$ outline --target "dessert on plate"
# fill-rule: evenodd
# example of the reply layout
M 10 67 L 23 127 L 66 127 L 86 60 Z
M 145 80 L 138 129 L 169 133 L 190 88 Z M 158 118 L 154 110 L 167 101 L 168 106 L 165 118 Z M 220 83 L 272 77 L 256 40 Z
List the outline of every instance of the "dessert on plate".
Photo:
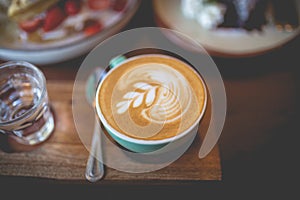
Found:
M 26 42 L 43 43 L 65 39 L 77 35 L 83 35 L 88 36 L 93 35 L 103 30 L 107 26 L 113 23 L 122 13 L 126 9 L 128 4 L 128 0 L 46 0 L 11 0 L 11 3 L 8 5 L 7 12 L 8 19 L 17 24 L 17 28 L 19 32 L 19 39 Z M 108 16 L 108 12 L 115 12 L 115 17 Z
M 195 20 L 205 29 L 213 29 L 222 27 L 233 28 L 242 28 L 248 30 L 261 30 L 262 26 L 267 23 L 267 17 L 266 12 L 268 8 L 268 4 L 270 0 L 181 0 L 181 7 L 183 15 L 187 18 Z

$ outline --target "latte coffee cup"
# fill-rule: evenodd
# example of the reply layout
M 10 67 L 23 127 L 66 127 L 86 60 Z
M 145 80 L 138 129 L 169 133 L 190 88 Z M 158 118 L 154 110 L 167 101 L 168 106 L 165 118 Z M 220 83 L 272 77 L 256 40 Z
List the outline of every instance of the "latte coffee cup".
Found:
M 133 56 L 129 58 L 121 57 L 116 58 L 112 68 L 101 81 L 98 86 L 95 99 L 97 116 L 110 136 L 118 143 L 125 148 L 134 152 L 142 153 L 155 151 L 170 143 L 180 140 L 198 131 L 199 123 L 206 109 L 207 95 L 205 84 L 198 72 L 190 65 L 186 62 L 173 56 L 156 53 L 145 54 Z

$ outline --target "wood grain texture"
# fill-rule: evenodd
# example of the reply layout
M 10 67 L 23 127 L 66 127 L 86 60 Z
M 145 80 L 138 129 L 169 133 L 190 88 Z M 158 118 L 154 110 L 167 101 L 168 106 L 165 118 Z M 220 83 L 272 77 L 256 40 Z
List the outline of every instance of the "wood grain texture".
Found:
M 74 125 L 72 111 L 72 97 L 73 81 L 55 81 L 51 80 L 47 83 L 48 87 L 48 91 L 53 109 L 55 114 L 55 119 L 56 125 L 55 130 L 51 137 L 43 144 L 30 148 L 19 145 L 9 138 L 6 141 L 10 151 L 0 150 L 0 175 L 5 176 L 19 176 L 43 178 L 59 180 L 80 181 L 85 181 L 84 175 L 86 163 L 88 156 L 88 152 L 82 143 L 78 135 Z M 213 180 L 221 180 L 222 175 L 220 162 L 219 151 L 217 145 L 214 149 L 207 157 L 201 160 L 198 157 L 198 152 L 201 144 L 200 139 L 201 136 L 197 136 L 191 146 L 183 156 L 170 165 L 160 170 L 154 172 L 134 174 L 122 172 L 106 167 L 106 171 L 104 179 L 100 184 L 119 182 L 131 182 L 140 181 L 145 183 L 148 181 L 171 181 L 178 182 L 179 180 L 184 181 Z M 209 121 L 204 119 L 201 123 L 200 129 L 205 129 Z M 87 131 L 92 131 L 92 127 L 87 127 Z M 201 130 L 199 132 L 206 132 Z

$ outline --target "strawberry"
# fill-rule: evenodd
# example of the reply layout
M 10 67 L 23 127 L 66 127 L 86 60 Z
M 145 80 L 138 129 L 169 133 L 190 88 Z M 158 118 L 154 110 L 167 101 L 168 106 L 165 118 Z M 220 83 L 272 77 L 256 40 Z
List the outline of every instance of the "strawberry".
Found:
M 120 12 L 124 10 L 127 4 L 127 0 L 114 0 L 112 7 L 112 9 L 118 12 Z
M 99 32 L 103 29 L 103 25 L 98 21 L 93 21 L 93 22 L 88 24 L 85 28 L 84 30 L 84 34 L 87 36 L 90 36 L 95 34 Z
M 75 15 L 79 13 L 81 9 L 81 1 L 79 0 L 68 0 L 65 2 L 64 9 L 66 14 L 69 15 Z
M 110 6 L 110 0 L 88 0 L 88 5 L 90 9 L 95 10 L 104 10 L 109 8 Z
M 19 23 L 19 27 L 23 30 L 29 33 L 36 31 L 37 29 L 41 27 L 43 23 L 43 19 L 39 17 L 35 18 L 29 20 L 23 21 Z
M 47 11 L 43 27 L 43 29 L 45 32 L 50 31 L 54 29 L 62 23 L 66 16 L 62 9 L 60 7 L 56 6 L 54 6 Z

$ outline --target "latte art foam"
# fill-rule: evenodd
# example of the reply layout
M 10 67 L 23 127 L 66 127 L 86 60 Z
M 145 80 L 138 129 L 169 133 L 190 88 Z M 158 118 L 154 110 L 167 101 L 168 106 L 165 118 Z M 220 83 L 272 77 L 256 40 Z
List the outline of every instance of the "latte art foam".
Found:
M 149 122 L 160 123 L 169 123 L 179 119 L 189 109 L 191 98 L 191 88 L 184 76 L 174 69 L 164 64 L 152 63 L 149 63 L 142 65 L 135 68 L 123 75 L 116 86 L 121 91 L 126 91 L 126 88 L 132 88 L 132 91 L 127 91 L 123 96 L 122 101 L 116 103 L 117 111 L 118 114 L 122 114 L 130 109 L 134 109 L 142 107 L 140 115 Z
M 107 123 L 111 127 L 117 131 L 130 137 L 146 140 L 158 140 L 172 137 L 188 129 L 199 117 L 203 109 L 206 96 L 203 83 L 199 75 L 189 66 L 185 63 L 172 57 L 153 54 L 148 55 L 133 57 L 110 71 L 101 83 L 98 99 L 99 105 L 104 118 Z

